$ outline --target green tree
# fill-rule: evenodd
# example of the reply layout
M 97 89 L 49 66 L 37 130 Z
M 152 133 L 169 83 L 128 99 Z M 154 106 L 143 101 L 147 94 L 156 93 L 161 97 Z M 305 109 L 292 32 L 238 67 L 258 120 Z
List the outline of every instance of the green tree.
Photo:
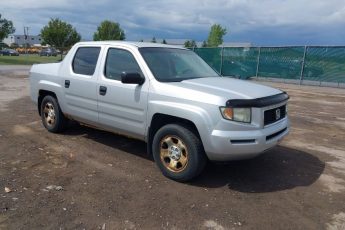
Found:
M 15 27 L 13 25 L 12 21 L 8 20 L 4 18 L 1 18 L 1 13 L 0 15 L 0 41 L 1 41 L 5 38 L 10 34 L 14 33 L 15 31 Z
M 202 46 L 204 48 L 208 46 L 206 41 L 203 41 L 201 48 Z
M 45 43 L 50 45 L 61 50 L 61 59 L 62 61 L 62 57 L 63 51 L 70 47 L 81 40 L 81 36 L 80 35 L 72 25 L 57 18 L 53 19 L 51 19 L 46 26 L 42 28 L 41 32 L 41 36 Z
M 184 43 L 184 47 L 186 48 L 190 48 L 191 46 L 191 42 L 188 40 L 187 39 Z
M 94 33 L 93 38 L 94 41 L 111 40 L 125 40 L 125 34 L 119 23 L 114 22 L 107 20 L 106 20 L 102 22 L 101 23 L 98 27 L 96 32 Z
M 207 45 L 210 47 L 217 47 L 223 43 L 223 36 L 226 35 L 227 31 L 225 27 L 224 29 L 220 24 L 213 24 L 211 28 L 209 34 L 207 42 Z
M 152 43 L 156 43 L 156 38 L 154 36 L 151 41 Z
M 144 40 L 142 39 L 140 39 L 139 42 L 144 42 Z
M 188 48 L 192 48 L 197 47 L 197 45 L 195 41 L 196 40 L 187 40 L 186 42 L 185 40 L 184 47 Z
M 164 39 L 163 38 L 162 44 L 167 44 L 166 40 Z

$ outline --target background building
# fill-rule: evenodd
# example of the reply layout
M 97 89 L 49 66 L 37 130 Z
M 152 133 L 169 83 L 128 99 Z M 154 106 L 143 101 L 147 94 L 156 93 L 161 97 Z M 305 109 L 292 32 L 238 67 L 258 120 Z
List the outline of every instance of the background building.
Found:
M 22 46 L 27 43 L 31 45 L 32 46 L 37 45 L 41 45 L 42 41 L 42 39 L 40 35 L 28 35 L 25 40 L 25 35 L 9 35 L 8 37 L 3 40 L 3 42 L 7 44 L 7 45 L 11 45 L 12 43 L 16 43 L 17 45 Z

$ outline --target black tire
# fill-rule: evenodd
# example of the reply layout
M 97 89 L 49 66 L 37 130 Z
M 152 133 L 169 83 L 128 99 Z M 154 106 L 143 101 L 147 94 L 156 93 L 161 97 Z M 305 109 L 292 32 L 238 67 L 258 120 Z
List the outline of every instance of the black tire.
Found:
M 159 129 L 155 134 L 152 143 L 152 147 L 153 157 L 157 165 L 163 174 L 165 176 L 174 180 L 181 182 L 189 181 L 199 175 L 205 167 L 207 159 L 203 148 L 201 140 L 190 129 L 186 128 L 181 125 L 177 124 L 168 124 Z M 168 151 L 172 148 L 177 147 L 181 150 L 176 150 L 177 155 L 173 156 L 172 151 Z M 161 150 L 166 151 L 164 152 L 169 153 L 169 157 L 163 157 L 163 152 L 161 155 Z M 170 161 L 177 162 L 175 167 L 170 168 Z M 187 159 L 185 164 L 179 161 L 183 158 Z M 168 142 L 173 144 L 169 146 L 165 140 L 169 140 Z M 180 149 L 178 146 L 184 146 Z M 180 163 L 180 169 L 178 167 Z
M 64 116 L 58 103 L 56 98 L 53 97 L 48 95 L 43 98 L 40 109 L 41 115 L 41 119 L 44 126 L 49 132 L 56 133 L 62 132 L 66 127 L 68 122 L 68 119 Z M 53 111 L 54 111 L 49 113 L 49 111 Z M 49 108 L 52 107 L 52 110 Z M 54 122 L 51 121 L 54 120 Z M 50 123 L 49 121 L 50 118 Z

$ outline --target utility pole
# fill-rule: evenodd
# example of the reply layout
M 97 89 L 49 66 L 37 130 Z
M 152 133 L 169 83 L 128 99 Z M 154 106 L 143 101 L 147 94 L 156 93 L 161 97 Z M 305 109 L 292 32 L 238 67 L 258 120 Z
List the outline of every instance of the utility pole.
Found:
M 29 27 L 24 26 L 24 33 L 25 45 L 24 43 L 25 47 L 24 45 L 26 55 L 27 53 L 27 41 L 29 34 Z

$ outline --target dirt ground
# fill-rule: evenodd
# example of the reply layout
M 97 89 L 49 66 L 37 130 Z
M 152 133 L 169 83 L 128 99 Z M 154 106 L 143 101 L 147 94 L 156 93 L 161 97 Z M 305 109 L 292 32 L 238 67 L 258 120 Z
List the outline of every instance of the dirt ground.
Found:
M 49 133 L 43 128 L 35 106 L 30 102 L 27 67 L 0 67 L 0 229 L 215 229 L 345 229 L 345 89 L 340 89 L 259 82 L 280 88 L 288 92 L 291 98 L 289 104 L 289 114 L 292 124 L 291 134 L 276 147 L 255 159 L 224 164 L 209 164 L 201 176 L 192 182 L 184 184 L 175 182 L 164 177 L 146 153 L 145 143 L 110 133 L 76 125 L 59 135 Z

